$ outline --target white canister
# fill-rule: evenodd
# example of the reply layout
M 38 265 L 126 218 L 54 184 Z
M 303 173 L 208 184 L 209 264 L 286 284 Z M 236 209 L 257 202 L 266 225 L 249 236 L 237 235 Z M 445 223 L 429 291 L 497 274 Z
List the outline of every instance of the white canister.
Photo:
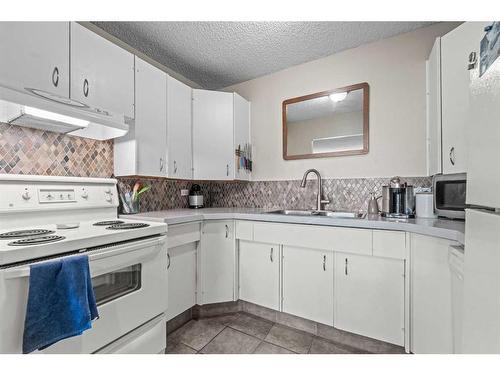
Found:
M 433 196 L 433 192 L 417 192 L 416 195 L 416 217 L 423 218 L 436 218 L 437 216 L 434 212 Z

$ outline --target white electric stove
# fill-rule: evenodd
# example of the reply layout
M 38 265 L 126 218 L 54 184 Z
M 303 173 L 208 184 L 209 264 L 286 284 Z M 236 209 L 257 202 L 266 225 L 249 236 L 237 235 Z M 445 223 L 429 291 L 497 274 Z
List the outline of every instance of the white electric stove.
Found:
M 30 264 L 44 262 L 57 258 L 85 253 L 89 256 L 91 275 L 100 317 L 83 335 L 63 340 L 41 352 L 49 353 L 161 353 L 166 347 L 165 311 L 167 306 L 166 239 L 166 224 L 117 218 L 118 197 L 115 179 L 10 175 L 0 175 L 0 317 L 0 353 L 20 353 L 21 349 L 29 282 Z

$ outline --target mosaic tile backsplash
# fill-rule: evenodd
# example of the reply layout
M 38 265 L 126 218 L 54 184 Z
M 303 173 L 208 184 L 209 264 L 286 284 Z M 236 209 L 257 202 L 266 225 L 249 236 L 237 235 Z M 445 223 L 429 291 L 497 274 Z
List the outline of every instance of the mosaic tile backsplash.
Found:
M 113 172 L 113 141 L 99 141 L 57 133 L 0 123 L 0 173 L 50 175 L 86 177 L 110 177 Z
M 310 209 L 315 207 L 316 202 L 317 180 L 309 180 L 305 189 L 300 187 L 300 180 L 282 181 L 226 182 L 196 182 L 201 186 L 205 201 L 206 207 L 255 207 L 269 209 L 278 209 L 282 208 L 295 209 Z M 324 194 L 331 202 L 325 209 L 336 210 L 366 211 L 370 191 L 380 195 L 382 186 L 388 183 L 389 178 L 360 178 L 358 179 L 327 179 L 323 181 Z M 151 190 L 143 195 L 140 208 L 141 212 L 177 208 L 184 208 L 188 207 L 187 197 L 180 197 L 180 189 L 189 189 L 193 182 L 161 179 L 141 179 L 144 183 L 152 186 Z M 431 178 L 426 177 L 402 178 L 402 180 L 416 187 L 430 187 L 432 182 Z M 120 178 L 121 183 L 131 186 L 138 178 Z
M 98 141 L 0 123 L 0 173 L 52 175 L 88 177 L 110 177 L 113 173 L 113 141 Z M 309 209 L 315 207 L 316 180 L 309 180 L 306 189 L 300 188 L 300 180 L 282 181 L 222 182 L 197 182 L 201 187 L 204 195 L 206 207 L 255 207 L 269 209 L 287 208 L 292 209 Z M 366 211 L 369 192 L 381 193 L 381 187 L 389 181 L 389 177 L 385 178 L 324 179 L 324 194 L 331 202 L 326 208 L 332 210 L 343 210 Z M 139 179 L 152 187 L 150 191 L 144 194 L 141 203 L 141 212 L 188 207 L 188 199 L 180 195 L 180 189 L 188 189 L 196 182 L 155 178 L 119 178 L 121 188 L 125 189 Z M 427 177 L 412 177 L 402 179 L 416 187 L 430 187 L 432 180 Z

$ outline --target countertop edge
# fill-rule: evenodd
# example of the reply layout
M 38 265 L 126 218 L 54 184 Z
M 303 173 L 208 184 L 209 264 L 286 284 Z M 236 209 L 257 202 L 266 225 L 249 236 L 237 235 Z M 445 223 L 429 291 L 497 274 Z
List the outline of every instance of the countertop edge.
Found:
M 159 222 L 164 222 L 168 225 L 174 225 L 195 222 L 200 222 L 206 220 L 242 220 L 291 224 L 315 225 L 326 226 L 346 227 L 366 229 L 404 231 L 424 235 L 441 238 L 457 242 L 463 245 L 465 237 L 464 233 L 457 229 L 429 226 L 416 223 L 397 221 L 384 221 L 364 219 L 329 218 L 307 217 L 275 215 L 264 213 L 224 212 L 195 212 L 191 213 L 180 213 L 177 215 L 153 216 L 149 213 L 145 213 L 133 215 L 120 215 L 120 217 L 135 220 L 139 220 Z

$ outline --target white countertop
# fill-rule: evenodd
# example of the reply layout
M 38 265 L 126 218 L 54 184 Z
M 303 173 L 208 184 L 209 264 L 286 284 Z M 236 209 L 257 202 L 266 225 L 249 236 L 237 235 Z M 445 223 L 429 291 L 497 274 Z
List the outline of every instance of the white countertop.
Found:
M 254 208 L 205 208 L 201 209 L 177 209 L 147 212 L 134 215 L 121 215 L 120 218 L 149 221 L 164 222 L 170 225 L 207 220 L 217 220 L 232 219 L 299 224 L 334 226 L 374 229 L 379 229 L 403 231 L 443 238 L 464 244 L 465 222 L 461 221 L 444 219 L 429 219 L 419 218 L 403 220 L 399 219 L 389 219 L 376 216 L 368 216 L 362 219 L 319 217 L 311 217 L 271 214 L 265 213 L 269 210 Z

